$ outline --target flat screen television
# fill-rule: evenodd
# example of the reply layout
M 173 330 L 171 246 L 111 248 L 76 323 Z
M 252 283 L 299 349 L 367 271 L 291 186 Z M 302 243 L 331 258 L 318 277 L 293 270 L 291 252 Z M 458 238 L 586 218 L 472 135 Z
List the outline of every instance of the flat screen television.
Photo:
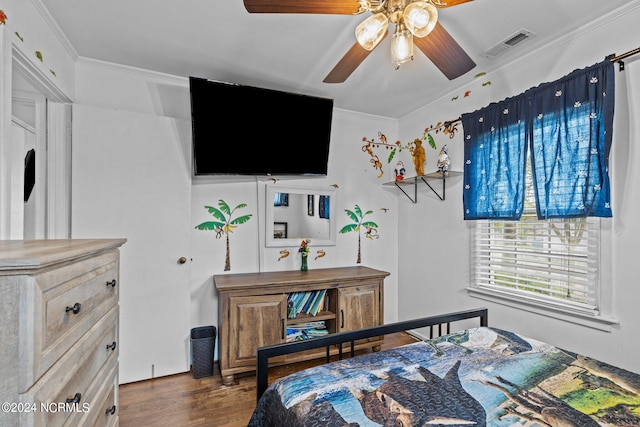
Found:
M 253 175 L 257 176 L 314 175 L 327 175 L 333 108 L 333 99 L 318 97 L 199 78 L 190 77 L 190 90 L 193 144 L 194 175 Z

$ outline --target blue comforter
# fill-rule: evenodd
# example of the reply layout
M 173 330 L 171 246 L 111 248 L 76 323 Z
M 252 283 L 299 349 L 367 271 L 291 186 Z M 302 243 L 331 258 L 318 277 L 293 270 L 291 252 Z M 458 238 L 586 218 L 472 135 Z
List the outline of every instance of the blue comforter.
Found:
M 430 340 L 327 364 L 295 373 L 273 383 L 260 399 L 248 426 L 279 427 L 312 426 L 559 426 L 640 426 L 640 375 L 500 329 L 480 327 Z

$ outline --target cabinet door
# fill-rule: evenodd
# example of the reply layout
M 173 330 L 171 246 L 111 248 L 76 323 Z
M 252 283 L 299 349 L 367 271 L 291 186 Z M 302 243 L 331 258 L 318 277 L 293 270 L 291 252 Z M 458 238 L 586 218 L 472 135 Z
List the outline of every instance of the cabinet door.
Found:
M 380 323 L 380 312 L 379 285 L 376 283 L 342 288 L 339 289 L 339 320 L 339 332 L 354 330 L 379 325 Z
M 286 294 L 260 296 L 234 297 L 229 298 L 230 316 L 229 320 L 230 342 L 230 358 L 229 367 L 254 366 L 256 362 L 256 351 L 258 347 L 285 342 L 285 326 L 287 311 L 287 298 Z M 271 362 L 277 361 L 275 357 Z

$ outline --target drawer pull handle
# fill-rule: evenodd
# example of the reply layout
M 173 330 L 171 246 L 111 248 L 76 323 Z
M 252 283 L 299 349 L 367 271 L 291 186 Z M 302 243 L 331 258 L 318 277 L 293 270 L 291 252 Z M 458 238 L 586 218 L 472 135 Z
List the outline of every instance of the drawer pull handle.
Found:
M 71 307 L 67 306 L 65 310 L 66 313 L 71 312 L 74 314 L 78 314 L 80 312 L 81 308 L 81 304 L 80 303 L 76 303 Z
M 107 344 L 106 347 L 107 350 L 115 350 L 116 348 L 116 343 L 115 341 L 111 344 Z
M 110 415 L 114 415 L 116 411 L 116 405 L 114 405 L 110 408 L 106 409 L 105 413 L 107 416 Z
M 68 398 L 66 399 L 66 403 L 73 403 L 78 404 L 80 401 L 82 397 L 81 393 L 76 393 L 73 398 Z
M 106 286 L 109 287 L 109 286 L 113 288 L 115 287 L 117 283 L 116 279 L 112 279 L 114 280 L 108 281 L 106 282 Z
M 344 328 L 345 326 L 345 316 L 344 311 L 345 310 L 341 309 L 341 328 Z

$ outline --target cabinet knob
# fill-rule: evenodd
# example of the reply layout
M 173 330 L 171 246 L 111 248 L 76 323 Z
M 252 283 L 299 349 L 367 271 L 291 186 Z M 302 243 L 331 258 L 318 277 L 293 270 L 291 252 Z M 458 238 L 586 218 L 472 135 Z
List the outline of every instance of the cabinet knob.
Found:
M 71 307 L 67 306 L 65 310 L 66 313 L 71 312 L 74 314 L 78 314 L 80 312 L 81 308 L 81 304 L 80 303 L 76 303 Z
M 73 398 L 68 398 L 66 399 L 66 403 L 73 403 L 78 404 L 80 401 L 82 396 L 81 393 L 76 393 Z
M 107 344 L 106 347 L 107 350 L 111 350 L 113 351 L 115 350 L 117 345 L 115 341 L 111 344 Z
M 113 406 L 107 409 L 106 408 L 105 415 L 114 415 L 116 411 L 116 405 L 113 405 Z
M 178 263 L 181 264 L 185 264 L 187 262 L 187 258 L 183 256 L 178 259 Z
M 112 287 L 112 288 L 116 286 L 117 282 L 116 279 L 112 279 L 114 280 L 108 281 L 106 282 L 106 286 L 108 287 Z

